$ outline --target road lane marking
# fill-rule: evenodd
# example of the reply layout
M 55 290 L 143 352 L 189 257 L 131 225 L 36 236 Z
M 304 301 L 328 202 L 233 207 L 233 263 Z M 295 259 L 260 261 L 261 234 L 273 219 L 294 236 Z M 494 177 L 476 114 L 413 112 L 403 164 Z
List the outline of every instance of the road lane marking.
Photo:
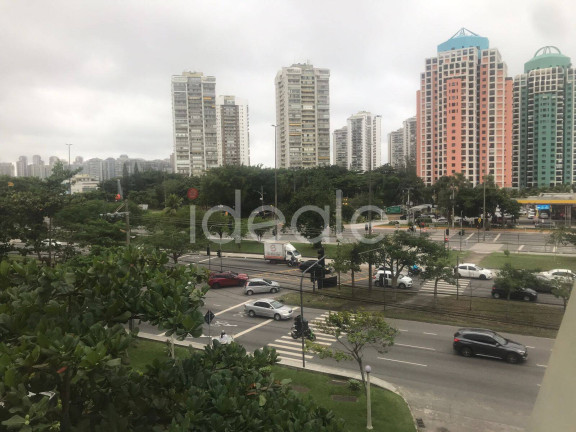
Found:
M 526 347 L 531 349 L 535 349 L 535 347 L 531 346 L 526 346 Z
M 547 368 L 547 365 L 536 364 L 536 366 L 544 368 Z
M 218 312 L 213 315 L 218 316 L 226 312 L 236 308 L 240 307 L 249 302 L 250 301 L 246 301 L 246 302 L 241 303 Z
M 385 360 L 389 361 L 402 363 L 414 365 L 416 366 L 427 367 L 427 365 L 423 364 L 416 363 L 404 361 L 391 359 L 387 358 L 379 357 L 377 357 L 378 359 Z
M 280 354 L 291 356 L 298 356 L 299 358 L 303 357 L 301 355 L 301 352 L 297 353 L 299 352 L 293 353 L 295 352 L 290 352 L 277 349 L 276 348 L 276 352 Z M 314 357 L 310 355 L 304 355 L 304 358 L 308 359 L 312 359 Z
M 524 244 L 523 244 L 519 246 L 517 250 L 519 251 L 523 249 L 525 246 Z
M 275 321 L 273 319 L 269 319 L 259 324 L 249 328 L 246 330 L 238 333 L 234 335 L 235 338 L 239 337 L 258 328 L 268 324 Z
M 436 349 L 432 348 L 417 346 L 410 345 L 404 344 L 395 343 L 394 345 L 397 346 L 412 348 L 421 349 L 425 350 L 436 351 Z
M 423 333 L 423 334 L 428 335 L 432 335 L 436 336 L 437 335 L 436 333 L 424 332 Z
M 474 236 L 474 233 L 471 234 L 465 239 L 466 241 L 470 239 L 470 238 Z
M 401 332 L 408 332 L 408 330 L 402 329 L 397 329 Z
M 493 240 L 493 244 L 494 243 L 500 238 L 501 234 L 500 232 Z

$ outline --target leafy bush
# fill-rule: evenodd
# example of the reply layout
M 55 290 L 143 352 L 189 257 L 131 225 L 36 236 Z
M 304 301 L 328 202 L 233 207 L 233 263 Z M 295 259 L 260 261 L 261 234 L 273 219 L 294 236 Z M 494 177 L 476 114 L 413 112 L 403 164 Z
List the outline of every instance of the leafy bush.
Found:
M 347 383 L 348 385 L 348 389 L 353 392 L 359 392 L 361 387 L 361 383 L 357 380 L 353 379 L 349 379 Z

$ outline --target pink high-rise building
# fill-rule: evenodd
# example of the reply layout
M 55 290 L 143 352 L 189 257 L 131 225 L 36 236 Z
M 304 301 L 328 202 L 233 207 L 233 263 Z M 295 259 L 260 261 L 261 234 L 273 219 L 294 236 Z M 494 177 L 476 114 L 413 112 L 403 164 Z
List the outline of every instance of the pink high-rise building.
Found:
M 513 80 L 507 77 L 507 69 L 497 49 L 490 49 L 488 39 L 462 29 L 451 38 L 438 46 L 438 53 L 436 57 L 426 59 L 426 70 L 421 75 L 421 87 L 417 94 L 417 126 L 416 163 L 417 173 L 427 185 L 433 184 L 441 177 L 461 173 L 475 185 L 481 183 L 486 175 L 493 175 L 495 183 L 501 187 L 510 187 L 512 182 L 512 98 Z

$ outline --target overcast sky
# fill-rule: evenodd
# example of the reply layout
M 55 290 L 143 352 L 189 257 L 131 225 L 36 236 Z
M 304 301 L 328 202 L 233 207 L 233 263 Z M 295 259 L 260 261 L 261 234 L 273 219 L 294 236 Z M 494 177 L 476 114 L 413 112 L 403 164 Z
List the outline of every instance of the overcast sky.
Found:
M 15 162 L 19 156 L 39 154 L 46 161 L 51 154 L 67 159 L 69 142 L 72 157 L 117 157 L 121 154 L 148 159 L 168 158 L 173 149 L 170 77 L 185 70 L 216 76 L 216 95 L 233 95 L 249 100 L 251 165 L 272 166 L 275 116 L 274 77 L 283 66 L 308 61 L 316 67 L 330 69 L 331 131 L 344 126 L 349 116 L 363 110 L 382 115 L 384 160 L 387 160 L 387 133 L 401 127 L 403 120 L 416 114 L 416 93 L 426 57 L 436 56 L 437 45 L 449 39 L 462 27 L 489 38 L 490 46 L 500 50 L 511 77 L 523 72 L 523 64 L 542 46 L 555 45 L 567 56 L 576 58 L 576 32 L 574 25 L 576 3 L 566 0 L 484 0 L 475 2 L 458 0 L 321 0 L 295 1 L 257 0 L 110 1 L 106 0 L 56 1 L 0 0 L 0 162 Z

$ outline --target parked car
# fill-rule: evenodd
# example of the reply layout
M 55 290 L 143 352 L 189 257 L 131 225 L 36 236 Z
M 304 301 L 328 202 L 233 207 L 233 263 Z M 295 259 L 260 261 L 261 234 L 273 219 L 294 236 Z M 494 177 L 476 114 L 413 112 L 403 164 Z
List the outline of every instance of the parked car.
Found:
M 247 274 L 237 273 L 230 271 L 225 272 L 215 272 L 211 273 L 209 278 L 208 283 L 211 288 L 217 289 L 221 287 L 239 286 L 243 286 L 246 282 L 248 278 Z
M 375 286 L 392 286 L 392 271 L 381 268 L 373 275 Z M 397 284 L 397 288 L 403 289 L 412 287 L 413 281 L 411 277 L 400 274 L 398 277 Z
M 519 343 L 508 339 L 489 329 L 469 328 L 461 328 L 454 334 L 453 345 L 453 349 L 464 357 L 471 357 L 475 355 L 484 356 L 503 359 L 510 363 L 518 363 L 527 359 L 527 347 Z
M 510 292 L 510 299 L 516 300 L 531 301 L 536 301 L 538 296 L 537 292 L 535 290 L 528 288 L 522 288 Z M 507 299 L 507 294 L 506 290 L 502 289 L 503 288 L 492 287 L 492 297 L 496 299 L 500 298 Z
M 246 282 L 245 287 L 245 295 L 252 295 L 255 293 L 276 293 L 280 290 L 280 286 L 278 282 L 267 279 L 261 278 L 251 278 Z
M 277 321 L 291 318 L 293 314 L 293 309 L 274 299 L 262 299 L 249 302 L 244 305 L 244 310 L 250 317 L 261 316 L 272 318 Z
M 557 280 L 561 282 L 569 283 L 573 282 L 576 278 L 576 274 L 568 269 L 551 269 L 553 270 L 537 273 L 537 277 L 546 281 L 552 281 Z
M 471 263 L 463 263 L 455 267 L 454 270 L 456 276 L 461 277 L 478 278 L 484 280 L 493 278 L 493 274 L 491 270 L 485 269 L 481 267 Z
M 440 216 L 442 217 L 438 217 L 435 222 L 438 223 L 448 223 L 448 219 L 446 217 Z

